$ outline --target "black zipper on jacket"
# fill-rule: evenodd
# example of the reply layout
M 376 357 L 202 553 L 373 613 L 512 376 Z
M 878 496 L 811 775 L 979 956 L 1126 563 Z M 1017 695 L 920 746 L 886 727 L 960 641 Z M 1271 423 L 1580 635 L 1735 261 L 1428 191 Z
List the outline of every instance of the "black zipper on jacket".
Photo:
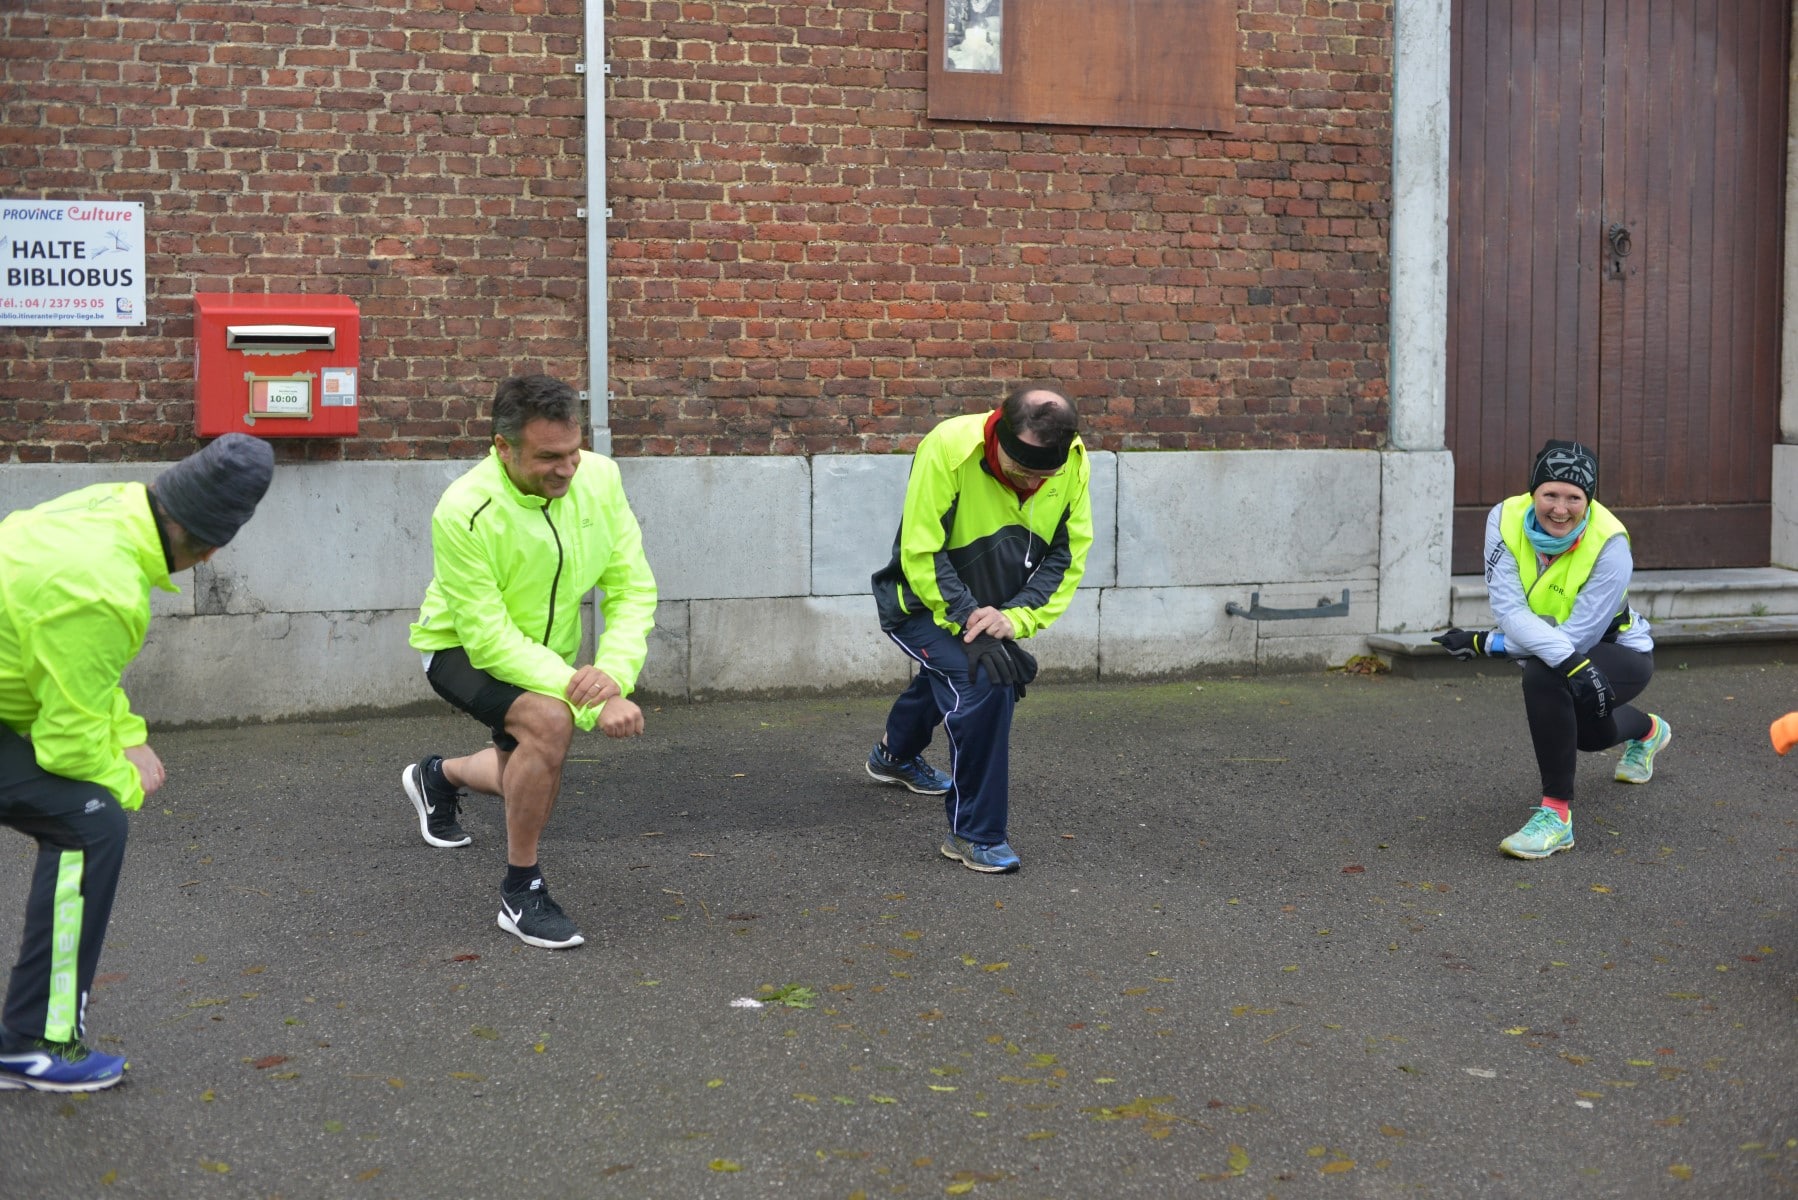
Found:
M 541 510 L 556 542 L 558 558 L 556 571 L 552 579 L 551 591 L 549 599 L 549 613 L 542 645 L 551 646 L 551 634 L 555 617 L 557 589 L 564 559 L 563 548 L 559 538 L 559 534 L 548 512 L 548 503 Z

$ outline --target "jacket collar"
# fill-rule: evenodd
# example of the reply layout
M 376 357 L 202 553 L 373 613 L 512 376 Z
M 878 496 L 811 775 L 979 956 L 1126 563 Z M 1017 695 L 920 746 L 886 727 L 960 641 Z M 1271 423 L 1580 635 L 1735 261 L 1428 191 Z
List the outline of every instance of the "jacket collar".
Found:
M 512 481 L 496 446 L 492 446 L 489 452 L 491 468 L 498 477 L 507 499 L 512 503 L 522 507 L 533 508 L 546 508 L 550 502 L 550 498 L 528 495 L 519 490 Z
M 159 590 L 178 594 L 180 590 L 172 581 L 166 534 L 157 517 L 158 507 L 147 486 L 138 484 L 142 491 L 142 503 L 136 507 L 135 523 L 139 526 L 135 540 L 135 548 L 140 565 L 151 585 Z

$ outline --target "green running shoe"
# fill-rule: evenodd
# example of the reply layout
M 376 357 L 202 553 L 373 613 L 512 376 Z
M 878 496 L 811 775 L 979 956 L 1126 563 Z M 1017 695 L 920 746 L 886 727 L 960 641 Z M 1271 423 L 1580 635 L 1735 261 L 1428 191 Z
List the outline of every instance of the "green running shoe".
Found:
M 1500 842 L 1500 850 L 1507 855 L 1527 859 L 1542 859 L 1560 851 L 1572 849 L 1575 843 L 1571 817 L 1564 822 L 1550 807 L 1542 806 L 1534 810 L 1531 817 L 1520 830 Z
M 1639 740 L 1629 740 L 1624 743 L 1624 752 L 1614 774 L 1615 780 L 1635 784 L 1643 784 L 1649 782 L 1653 774 L 1653 765 L 1656 754 L 1672 741 L 1669 723 L 1663 718 L 1650 714 L 1656 724 L 1653 736 Z

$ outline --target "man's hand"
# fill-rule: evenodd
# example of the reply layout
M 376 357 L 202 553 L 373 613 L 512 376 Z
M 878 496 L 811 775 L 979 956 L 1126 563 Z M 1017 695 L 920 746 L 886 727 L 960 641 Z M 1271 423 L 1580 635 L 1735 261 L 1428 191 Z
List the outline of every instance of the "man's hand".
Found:
M 1477 657 L 1491 653 L 1490 640 L 1493 636 L 1490 631 L 1468 631 L 1457 628 L 1451 628 L 1442 634 L 1433 637 L 1431 641 L 1444 647 L 1452 657 L 1459 661 L 1470 661 Z
M 565 689 L 565 696 L 569 703 L 577 707 L 598 707 L 611 699 L 622 695 L 622 689 L 610 676 L 595 666 L 585 666 L 576 671 Z
M 124 756 L 138 769 L 143 792 L 148 796 L 158 790 L 166 780 L 166 773 L 158 756 L 147 743 L 123 749 Z
M 1615 705 L 1615 693 L 1609 681 L 1589 658 L 1576 654 L 1552 668 L 1563 678 L 1576 706 L 1582 714 L 1593 720 L 1604 720 Z
M 1012 639 L 1016 637 L 1016 630 L 1011 620 L 1002 610 L 992 607 L 984 607 L 975 609 L 964 626 L 963 643 L 971 643 L 983 635 L 998 639 Z
M 638 736 L 643 732 L 644 722 L 641 708 L 634 702 L 621 696 L 615 696 L 606 702 L 600 713 L 598 725 L 607 737 L 622 739 Z
M 968 672 L 970 681 L 977 681 L 977 672 L 984 667 L 991 684 L 996 687 L 1014 687 L 1019 683 L 1017 663 L 1007 651 L 1005 641 L 982 633 L 967 646 Z

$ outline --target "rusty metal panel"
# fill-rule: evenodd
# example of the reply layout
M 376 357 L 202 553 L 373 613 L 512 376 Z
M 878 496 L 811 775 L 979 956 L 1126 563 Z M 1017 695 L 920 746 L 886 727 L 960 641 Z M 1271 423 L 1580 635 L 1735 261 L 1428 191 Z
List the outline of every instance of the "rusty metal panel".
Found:
M 1236 119 L 1235 72 L 1239 5 L 1228 0 L 931 0 L 927 114 L 931 119 L 1230 131 Z

